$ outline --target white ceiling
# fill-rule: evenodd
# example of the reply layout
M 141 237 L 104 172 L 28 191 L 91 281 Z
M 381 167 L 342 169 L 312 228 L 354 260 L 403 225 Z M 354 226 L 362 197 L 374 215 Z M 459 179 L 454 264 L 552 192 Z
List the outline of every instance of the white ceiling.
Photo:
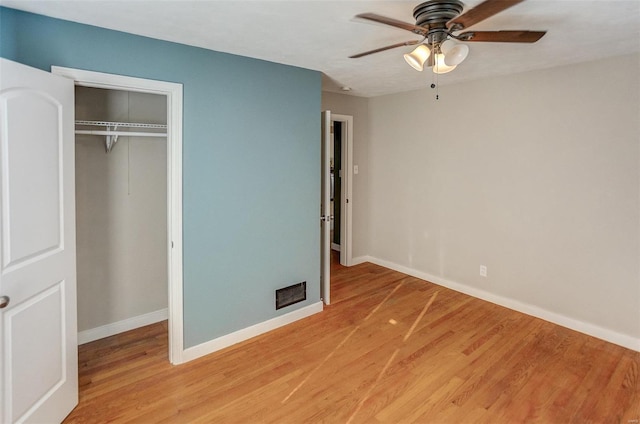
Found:
M 62 0 L 0 0 L 0 5 L 54 17 L 166 40 L 320 71 L 324 73 L 323 90 L 339 91 L 342 86 L 352 87 L 351 94 L 368 97 L 422 88 L 432 83 L 433 75 L 428 69 L 421 73 L 409 68 L 401 55 L 413 47 L 403 47 L 357 59 L 348 59 L 349 55 L 398 42 L 420 38 L 410 32 L 353 18 L 357 13 L 371 12 L 413 23 L 412 9 L 421 1 L 354 1 L 294 0 L 283 1 L 263 0 L 251 1 L 185 0 L 144 1 Z M 480 30 L 506 30 L 511 29 L 546 30 L 547 34 L 536 44 L 470 43 L 470 56 L 451 73 L 439 76 L 439 84 L 445 84 L 593 60 L 640 51 L 640 0 L 527 0 L 470 28 Z M 482 0 L 467 0 L 465 10 L 478 4 Z

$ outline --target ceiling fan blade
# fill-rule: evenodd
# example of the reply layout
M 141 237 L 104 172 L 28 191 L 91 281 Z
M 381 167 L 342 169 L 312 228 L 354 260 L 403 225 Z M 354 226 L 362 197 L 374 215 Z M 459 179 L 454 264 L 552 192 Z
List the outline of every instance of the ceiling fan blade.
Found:
M 461 15 L 454 18 L 447 22 L 447 27 L 453 31 L 462 30 L 482 21 L 498 13 L 525 0 L 485 0 L 484 2 L 466 12 Z
M 460 41 L 483 42 L 503 42 L 526 43 L 533 43 L 537 41 L 545 35 L 547 31 L 470 31 L 459 34 L 456 38 L 460 39 Z
M 391 45 L 364 52 L 350 56 L 348 57 L 351 58 L 359 58 L 368 55 L 395 48 L 403 46 L 408 46 L 417 44 L 421 42 L 420 40 L 411 40 L 413 41 L 409 41 L 398 43 Z
M 356 15 L 356 17 L 392 26 L 409 31 L 422 36 L 427 37 L 428 29 L 408 23 L 391 18 L 379 15 L 372 13 L 365 13 Z

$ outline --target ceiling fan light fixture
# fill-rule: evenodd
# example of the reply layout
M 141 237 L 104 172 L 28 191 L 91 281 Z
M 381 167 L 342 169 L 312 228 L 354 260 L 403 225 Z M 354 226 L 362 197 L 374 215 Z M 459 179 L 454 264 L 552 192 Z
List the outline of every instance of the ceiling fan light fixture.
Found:
M 468 55 L 469 51 L 469 47 L 465 44 L 459 44 L 450 39 L 445 41 L 441 45 L 441 50 L 444 55 L 444 61 L 445 65 L 450 66 L 455 66 L 461 63 L 465 60 Z
M 405 60 L 410 66 L 418 71 L 422 71 L 424 67 L 424 64 L 429 57 L 431 53 L 431 51 L 428 46 L 424 44 L 420 44 L 410 53 L 404 55 Z
M 454 65 L 450 66 L 445 63 L 445 55 L 441 53 L 439 53 L 435 55 L 435 62 L 433 66 L 433 72 L 437 74 L 442 74 L 450 72 L 456 68 L 456 65 Z

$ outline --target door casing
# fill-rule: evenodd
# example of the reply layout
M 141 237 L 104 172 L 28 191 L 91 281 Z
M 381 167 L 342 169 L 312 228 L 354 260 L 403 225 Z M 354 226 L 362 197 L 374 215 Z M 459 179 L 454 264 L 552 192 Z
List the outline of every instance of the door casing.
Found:
M 183 265 L 182 224 L 182 129 L 183 116 L 182 97 L 183 88 L 182 84 L 88 71 L 62 67 L 52 66 L 52 73 L 75 80 L 75 85 L 96 88 L 131 91 L 164 95 L 167 99 L 167 117 L 168 121 L 167 136 L 167 192 L 168 288 L 169 332 L 169 359 L 172 364 L 184 363 L 183 326 Z

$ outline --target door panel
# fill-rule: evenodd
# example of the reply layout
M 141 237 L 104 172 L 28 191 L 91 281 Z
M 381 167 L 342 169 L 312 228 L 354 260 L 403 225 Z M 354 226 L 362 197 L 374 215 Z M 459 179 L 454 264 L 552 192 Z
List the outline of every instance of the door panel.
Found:
M 9 305 L 0 310 L 0 359 L 0 422 L 61 422 L 78 401 L 75 253 L 74 172 L 73 81 L 0 58 L 0 174 L 2 190 L 0 213 L 1 244 L 0 295 L 10 297 Z
M 331 242 L 330 237 L 331 215 L 331 198 L 330 161 L 331 133 L 330 135 L 331 115 L 330 111 L 324 111 L 321 115 L 321 215 L 321 297 L 326 305 L 330 305 L 330 256 Z
M 23 416 L 32 408 L 37 406 L 41 399 L 46 398 L 47 394 L 64 383 L 64 367 L 65 345 L 61 342 L 64 336 L 63 331 L 64 311 L 61 311 L 63 283 L 62 281 L 45 292 L 22 303 L 17 307 L 12 308 L 5 316 L 5 326 L 8 338 L 14 341 L 10 346 L 10 353 L 7 359 L 7 367 L 11 372 L 11 377 L 8 381 L 7 391 L 13 393 L 24 393 L 24 396 L 17 396 L 13 402 L 13 420 Z M 36 339 L 16 336 L 22 334 L 32 334 L 40 332 L 44 328 L 42 336 Z M 46 355 L 38 354 L 45 351 Z
M 9 90 L 4 94 L 6 115 L 2 119 L 6 123 L 4 136 L 0 147 L 4 160 L 2 171 L 3 190 L 2 213 L 3 218 L 2 229 L 4 247 L 3 252 L 3 271 L 28 259 L 34 259 L 53 250 L 61 248 L 62 223 L 60 219 L 62 190 L 60 189 L 61 139 L 60 119 L 62 112 L 62 105 L 54 99 L 24 88 Z M 38 123 L 29 122 L 28 117 L 39 116 Z M 9 143 L 9 140 L 23 140 L 19 143 Z

